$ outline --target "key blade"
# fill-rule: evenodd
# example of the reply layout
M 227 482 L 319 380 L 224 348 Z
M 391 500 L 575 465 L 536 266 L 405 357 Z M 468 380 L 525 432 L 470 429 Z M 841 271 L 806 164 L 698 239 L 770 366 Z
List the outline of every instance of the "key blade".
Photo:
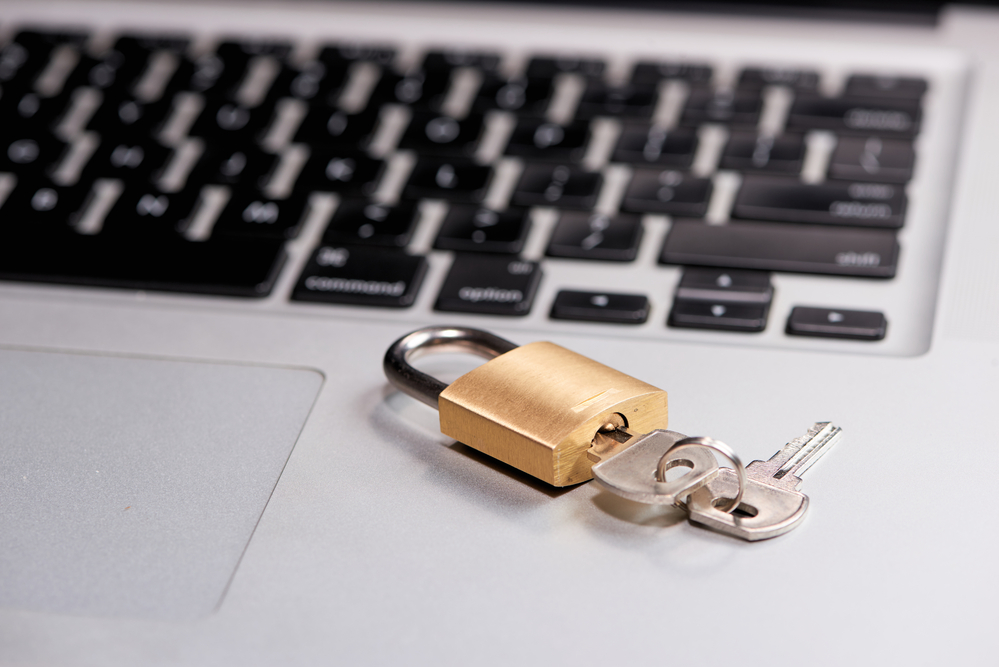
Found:
M 781 451 L 781 455 L 791 454 L 772 476 L 776 479 L 782 479 L 789 475 L 798 478 L 841 438 L 842 429 L 829 422 L 816 422 L 806 434 L 788 443 Z

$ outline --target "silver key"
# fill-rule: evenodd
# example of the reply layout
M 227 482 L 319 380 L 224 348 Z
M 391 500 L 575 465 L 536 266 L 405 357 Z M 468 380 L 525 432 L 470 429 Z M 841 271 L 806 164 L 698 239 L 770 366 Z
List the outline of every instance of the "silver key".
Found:
M 719 467 L 712 453 L 703 447 L 691 447 L 678 452 L 673 465 L 692 468 L 684 477 L 668 482 L 658 480 L 657 469 L 661 458 L 671 447 L 688 436 L 672 431 L 656 430 L 647 434 L 635 436 L 634 442 L 628 442 L 626 448 L 594 465 L 592 469 L 595 480 L 609 491 L 634 501 L 652 504 L 675 504 L 677 500 L 710 481 L 718 473 Z
M 776 537 L 794 528 L 805 515 L 809 502 L 807 496 L 797 490 L 801 483 L 800 476 L 841 438 L 841 429 L 828 422 L 821 422 L 813 425 L 806 434 L 788 443 L 768 461 L 753 461 L 746 469 L 748 478 L 741 504 L 730 514 L 722 510 L 727 508 L 738 489 L 736 473 L 730 469 L 721 469 L 708 483 L 691 493 L 686 506 L 691 521 L 724 533 L 752 541 Z

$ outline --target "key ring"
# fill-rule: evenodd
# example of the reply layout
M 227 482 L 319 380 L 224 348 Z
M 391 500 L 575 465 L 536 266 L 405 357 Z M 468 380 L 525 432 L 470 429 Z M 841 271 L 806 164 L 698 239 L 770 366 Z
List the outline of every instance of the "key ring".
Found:
M 680 448 L 688 446 L 701 446 L 712 450 L 723 455 L 734 465 L 738 480 L 738 491 L 736 495 L 731 501 L 728 508 L 720 511 L 730 514 L 740 505 L 744 490 L 747 484 L 747 477 L 745 468 L 737 454 L 726 443 L 707 437 L 688 437 L 674 443 L 661 457 L 657 466 L 656 479 L 660 482 L 666 482 L 665 474 L 670 453 Z

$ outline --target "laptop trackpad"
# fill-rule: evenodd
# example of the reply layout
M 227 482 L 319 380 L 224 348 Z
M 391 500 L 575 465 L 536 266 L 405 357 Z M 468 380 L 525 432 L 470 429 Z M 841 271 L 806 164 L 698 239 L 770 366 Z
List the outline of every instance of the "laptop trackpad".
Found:
M 294 369 L 0 349 L 0 555 L 0 606 L 58 613 L 187 620 L 208 614 L 218 605 L 311 408 L 323 379 L 318 372 Z

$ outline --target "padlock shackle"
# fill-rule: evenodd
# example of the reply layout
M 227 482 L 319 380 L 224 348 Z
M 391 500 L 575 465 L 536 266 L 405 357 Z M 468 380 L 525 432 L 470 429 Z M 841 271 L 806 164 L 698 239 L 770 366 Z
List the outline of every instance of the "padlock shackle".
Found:
M 390 383 L 402 391 L 438 410 L 438 399 L 440 394 L 448 385 L 433 377 L 414 368 L 410 361 L 428 353 L 445 352 L 471 353 L 489 360 L 518 347 L 511 342 L 488 332 L 466 327 L 435 326 L 418 329 L 396 340 L 388 349 L 383 360 L 383 369 Z

